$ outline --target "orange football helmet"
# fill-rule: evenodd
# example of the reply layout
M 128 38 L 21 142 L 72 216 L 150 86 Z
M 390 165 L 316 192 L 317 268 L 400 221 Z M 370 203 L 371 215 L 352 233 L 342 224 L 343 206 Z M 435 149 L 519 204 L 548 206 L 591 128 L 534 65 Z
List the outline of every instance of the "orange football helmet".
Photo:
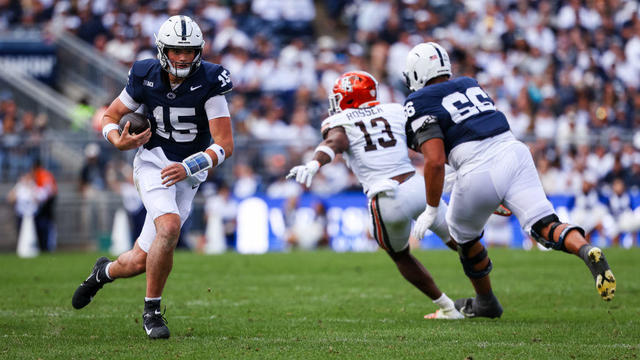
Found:
M 332 93 L 329 97 L 329 114 L 332 115 L 349 108 L 361 108 L 374 106 L 379 104 L 378 97 L 378 83 L 372 75 L 363 71 L 352 71 L 344 74 L 337 78 L 333 87 Z

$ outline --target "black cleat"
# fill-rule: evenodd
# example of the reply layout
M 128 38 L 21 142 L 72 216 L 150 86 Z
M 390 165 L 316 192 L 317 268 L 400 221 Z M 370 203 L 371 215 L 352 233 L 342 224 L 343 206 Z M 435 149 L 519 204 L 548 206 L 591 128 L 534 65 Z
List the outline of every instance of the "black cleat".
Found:
M 616 280 L 609 266 L 601 249 L 596 247 L 590 247 L 587 252 L 585 262 L 589 268 L 595 280 L 596 289 L 604 301 L 608 301 L 612 300 L 614 296 L 616 288 Z
M 170 331 L 166 325 L 167 321 L 163 313 L 158 309 L 153 310 L 143 312 L 143 328 L 147 334 L 150 339 L 168 339 L 170 336 Z
M 96 262 L 89 277 L 84 281 L 80 285 L 76 290 L 72 298 L 72 304 L 75 309 L 80 309 L 89 304 L 95 295 L 104 285 L 106 283 L 114 281 L 107 278 L 104 270 L 106 266 L 110 261 L 107 257 L 101 257 Z
M 499 318 L 503 311 L 502 307 L 496 297 L 493 297 L 493 299 L 486 302 L 481 302 L 473 298 L 463 298 L 455 300 L 454 305 L 457 310 L 467 318 L 481 317 L 494 318 Z

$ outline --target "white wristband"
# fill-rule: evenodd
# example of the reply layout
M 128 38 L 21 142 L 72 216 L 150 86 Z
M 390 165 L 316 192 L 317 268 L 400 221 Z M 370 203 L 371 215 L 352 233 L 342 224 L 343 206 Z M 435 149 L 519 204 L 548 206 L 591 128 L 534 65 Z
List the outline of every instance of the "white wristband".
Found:
M 330 162 L 332 162 L 334 160 L 335 156 L 335 152 L 329 146 L 323 145 L 319 145 L 315 150 L 315 152 L 322 152 L 326 154 L 330 157 Z
M 111 143 L 108 138 L 108 133 L 113 130 L 119 130 L 119 126 L 116 124 L 113 123 L 109 123 L 103 127 L 102 132 L 103 136 L 107 142 Z
M 213 151 L 217 156 L 218 160 L 215 166 L 216 167 L 220 166 L 224 161 L 226 157 L 225 156 L 225 152 L 223 148 L 220 145 L 216 144 L 212 144 L 212 145 L 208 147 L 208 149 Z

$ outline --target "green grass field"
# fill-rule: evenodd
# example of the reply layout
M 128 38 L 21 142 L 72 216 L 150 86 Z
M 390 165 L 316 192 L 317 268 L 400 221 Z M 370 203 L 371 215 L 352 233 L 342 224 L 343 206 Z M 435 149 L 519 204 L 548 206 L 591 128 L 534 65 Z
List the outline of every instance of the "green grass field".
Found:
M 401 277 L 388 257 L 383 252 L 369 253 L 298 252 L 248 256 L 229 254 L 218 256 L 178 253 L 163 298 L 172 335 L 168 341 L 147 339 L 141 324 L 145 278 L 122 279 L 106 286 L 86 309 L 74 310 L 71 306 L 71 295 L 90 270 L 98 254 L 58 254 L 23 260 L 11 255 L 0 255 L 0 359 L 236 359 L 245 358 L 268 359 L 354 358 L 359 359 L 637 359 L 640 355 L 640 249 L 629 250 L 611 249 L 605 251 L 618 281 L 616 297 L 611 303 L 602 302 L 595 291 L 590 273 L 579 259 L 558 252 L 548 253 L 497 249 L 489 251 L 495 265 L 492 274 L 494 290 L 506 310 L 499 320 L 477 319 L 454 321 L 423 320 L 423 315 L 435 310 L 435 306 Z M 462 270 L 455 253 L 446 251 L 415 252 L 433 274 L 440 287 L 452 298 L 472 296 L 472 289 Z

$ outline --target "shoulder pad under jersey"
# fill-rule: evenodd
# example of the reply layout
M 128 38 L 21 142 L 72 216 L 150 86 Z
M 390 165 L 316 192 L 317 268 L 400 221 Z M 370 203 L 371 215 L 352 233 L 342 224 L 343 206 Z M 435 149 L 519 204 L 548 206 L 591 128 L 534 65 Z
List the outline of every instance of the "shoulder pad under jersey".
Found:
M 130 73 L 137 77 L 144 77 L 150 72 L 154 65 L 158 63 L 158 60 L 154 59 L 146 59 L 144 60 L 140 60 L 135 62 L 132 66 Z

